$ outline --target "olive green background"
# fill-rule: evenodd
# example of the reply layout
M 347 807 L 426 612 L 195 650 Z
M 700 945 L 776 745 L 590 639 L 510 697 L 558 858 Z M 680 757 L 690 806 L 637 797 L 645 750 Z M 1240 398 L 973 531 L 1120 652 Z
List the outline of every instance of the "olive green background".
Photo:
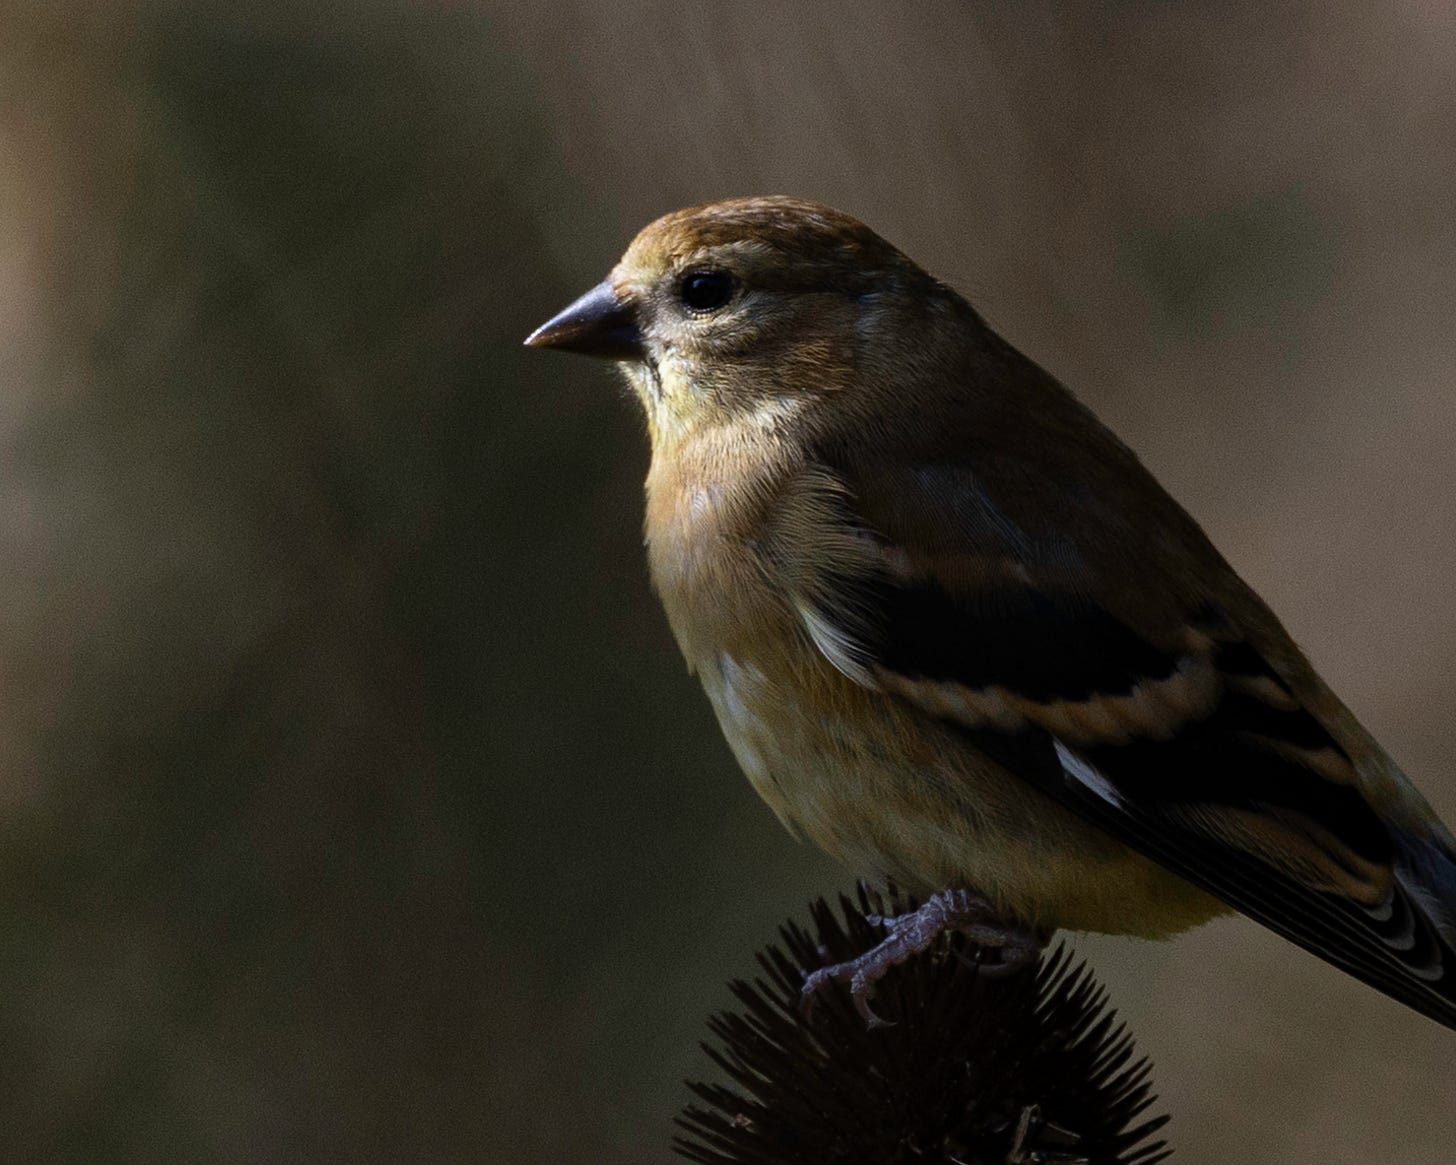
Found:
M 707 1073 L 701 1024 L 782 916 L 851 877 L 785 835 L 738 774 L 649 594 L 639 545 L 643 426 L 608 366 L 519 348 L 525 332 L 603 275 L 639 225 L 678 205 L 741 193 L 793 192 L 853 211 L 971 297 L 1008 336 L 1077 389 L 1181 497 L 1446 816 L 1456 822 L 1456 134 L 1456 20 L 1444 4 L 894 4 L 454 3 L 448 0 L 231 3 L 0 4 L 0 1161 L 662 1161 L 685 1076 Z M 1456 1037 L 1240 920 L 1165 945 L 1081 940 L 1150 1054 L 1181 1161 L 1449 1163 L 1456 1146 Z

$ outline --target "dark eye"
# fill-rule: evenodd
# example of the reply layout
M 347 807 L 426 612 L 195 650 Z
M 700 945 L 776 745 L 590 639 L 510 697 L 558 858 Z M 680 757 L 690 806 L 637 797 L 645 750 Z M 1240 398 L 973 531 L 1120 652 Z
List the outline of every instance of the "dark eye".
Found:
M 691 312 L 704 313 L 715 311 L 726 305 L 732 297 L 735 284 L 732 276 L 726 272 L 716 270 L 693 271 L 684 276 L 679 289 L 680 300 Z

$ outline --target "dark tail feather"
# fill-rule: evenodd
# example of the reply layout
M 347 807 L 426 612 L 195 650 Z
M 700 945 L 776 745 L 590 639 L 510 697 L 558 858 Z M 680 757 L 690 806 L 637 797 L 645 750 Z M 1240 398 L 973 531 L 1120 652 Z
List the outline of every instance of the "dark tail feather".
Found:
M 1398 881 L 1415 904 L 1427 917 L 1447 949 L 1448 957 L 1456 964 L 1456 848 L 1449 837 L 1433 836 L 1416 837 L 1407 835 L 1396 837 L 1399 852 L 1395 865 Z

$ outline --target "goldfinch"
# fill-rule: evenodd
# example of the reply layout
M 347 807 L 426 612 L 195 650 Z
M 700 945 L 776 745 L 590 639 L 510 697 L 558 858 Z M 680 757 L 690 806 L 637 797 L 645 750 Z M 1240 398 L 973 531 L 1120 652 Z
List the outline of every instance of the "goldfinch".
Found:
M 676 211 L 643 229 L 607 279 L 533 333 L 526 343 L 618 360 L 645 411 L 653 450 L 646 485 L 646 533 L 652 577 L 689 668 L 699 675 L 729 744 L 752 784 L 783 822 L 866 876 L 891 880 L 927 900 L 921 911 L 885 921 L 889 934 L 875 952 L 811 975 L 808 989 L 847 979 L 863 1015 L 882 972 L 951 925 L 1024 960 L 1057 928 L 1162 938 L 1234 908 L 1436 1021 L 1456 1029 L 1456 842 L 1404 775 L 1319 677 L 1271 612 L 1129 450 L 1058 382 L 990 329 L 967 302 L 857 220 L 819 204 L 761 196 Z

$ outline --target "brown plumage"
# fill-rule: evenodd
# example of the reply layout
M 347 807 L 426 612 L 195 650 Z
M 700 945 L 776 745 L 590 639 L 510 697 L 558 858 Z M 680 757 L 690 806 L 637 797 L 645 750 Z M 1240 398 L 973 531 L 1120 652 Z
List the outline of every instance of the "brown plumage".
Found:
M 1130 452 L 1053 378 L 991 331 L 968 304 L 852 217 L 790 198 L 754 198 L 679 211 L 645 228 L 605 283 L 538 331 L 530 342 L 614 357 L 646 409 L 652 441 L 646 524 L 652 574 L 679 643 L 748 778 L 783 821 L 862 873 L 891 878 L 918 894 L 974 888 L 1010 923 L 1157 936 L 1175 933 L 1233 906 L 1447 1026 L 1456 1026 L 1456 845 L 1418 793 L 1316 674 L 1272 614 Z

